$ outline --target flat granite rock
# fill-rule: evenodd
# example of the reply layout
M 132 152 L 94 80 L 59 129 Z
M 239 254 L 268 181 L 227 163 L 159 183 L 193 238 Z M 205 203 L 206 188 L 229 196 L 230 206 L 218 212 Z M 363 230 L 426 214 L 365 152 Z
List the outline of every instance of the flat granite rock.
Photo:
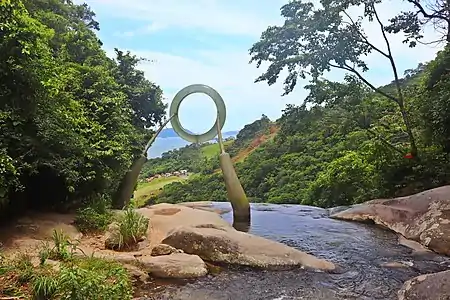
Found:
M 410 280 L 406 281 L 401 289 L 398 293 L 398 300 L 450 300 L 450 271 L 437 272 L 439 273 L 421 275 L 414 278 Z
M 335 264 L 303 252 L 283 244 L 250 234 L 238 231 L 231 228 L 216 227 L 212 225 L 205 224 L 197 227 L 183 226 L 172 230 L 162 243 L 170 245 L 187 253 L 197 255 L 205 260 L 217 263 L 221 263 L 254 267 L 266 269 L 284 269 L 294 267 L 304 267 L 321 270 L 335 270 Z
M 424 246 L 440 254 L 450 255 L 450 186 L 444 186 L 408 196 L 391 199 L 381 199 L 373 200 L 332 215 L 331 218 L 354 221 L 372 221 L 377 224 L 390 229 L 402 235 L 406 238 L 419 242 Z
M 199 256 L 180 253 L 174 253 L 174 254 L 159 256 L 143 256 L 137 259 L 141 268 L 153 276 L 161 278 L 175 278 L 184 279 L 201 277 L 207 275 L 207 266 Z

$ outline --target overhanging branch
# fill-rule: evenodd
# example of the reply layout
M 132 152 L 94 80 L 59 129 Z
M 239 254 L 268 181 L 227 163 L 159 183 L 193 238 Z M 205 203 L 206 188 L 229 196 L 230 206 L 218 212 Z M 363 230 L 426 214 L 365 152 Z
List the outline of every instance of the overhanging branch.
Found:
M 433 14 L 431 14 L 427 13 L 422 5 L 416 0 L 406 0 L 416 6 L 419 11 L 424 17 L 432 19 L 434 18 L 446 21 L 447 22 L 449 22 L 448 18 L 445 17 L 438 13 L 440 13 L 441 12 L 437 12 Z
M 379 53 L 387 58 L 388 58 L 388 54 L 387 54 L 383 51 L 371 43 L 369 41 L 365 35 L 359 30 L 356 24 L 353 20 L 347 13 L 348 12 L 343 11 L 343 12 L 349 19 L 352 25 L 363 40 L 364 43 L 372 48 Z
M 380 89 L 376 87 L 368 81 L 355 69 L 347 65 L 341 66 L 328 63 L 329 66 L 336 68 L 345 70 L 353 73 L 354 74 L 362 81 L 373 90 L 378 93 L 395 102 L 398 103 L 398 99 L 388 94 Z

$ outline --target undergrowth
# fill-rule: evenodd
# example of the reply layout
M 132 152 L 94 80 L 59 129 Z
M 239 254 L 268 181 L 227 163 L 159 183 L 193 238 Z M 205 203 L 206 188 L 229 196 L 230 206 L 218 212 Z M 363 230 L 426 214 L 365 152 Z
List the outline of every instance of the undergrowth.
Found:
M 75 224 L 79 231 L 83 233 L 102 232 L 106 230 L 107 226 L 111 223 L 113 219 L 113 215 L 110 209 L 110 199 L 105 196 L 98 196 L 90 201 L 88 205 L 78 210 L 75 220 Z
M 30 255 L 20 253 L 11 258 L 3 258 L 0 254 L 0 297 L 24 297 L 25 299 L 46 300 L 56 299 L 61 300 L 121 300 L 131 299 L 133 290 L 130 278 L 127 272 L 119 263 L 84 255 L 75 255 L 78 243 L 71 240 L 61 232 L 54 231 L 52 245 L 46 243 L 41 246 L 39 253 L 39 262 L 35 263 Z

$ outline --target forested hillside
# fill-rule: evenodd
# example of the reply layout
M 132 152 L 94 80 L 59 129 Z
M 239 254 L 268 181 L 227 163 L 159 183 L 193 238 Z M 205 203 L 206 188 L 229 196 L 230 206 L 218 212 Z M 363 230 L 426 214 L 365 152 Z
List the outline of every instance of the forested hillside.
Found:
M 158 123 L 164 115 L 165 107 L 161 101 L 162 92 L 159 87 L 145 78 L 142 72 L 135 68 L 141 59 L 116 49 L 116 59 L 108 58 L 95 32 L 100 28 L 95 16 L 86 4 L 78 6 L 71 1 L 43 0 L 0 1 L 0 194 L 1 214 L 17 209 L 23 211 L 25 207 L 44 208 L 60 208 L 109 195 L 114 192 L 121 178 L 130 166 L 135 156 L 140 153 L 152 132 L 145 129 Z
M 366 88 L 357 80 L 350 78 L 347 82 L 337 83 L 324 80 L 311 88 L 311 93 L 303 106 L 288 105 L 283 112 L 283 116 L 276 122 L 280 129 L 273 140 L 269 140 L 261 145 L 244 160 L 236 164 L 236 170 L 249 197 L 255 202 L 296 203 L 317 205 L 326 207 L 360 202 L 374 198 L 402 195 L 448 183 L 450 182 L 449 147 L 449 101 L 448 68 L 442 66 L 450 66 L 450 50 L 440 52 L 433 62 L 409 71 L 402 82 L 417 141 L 420 156 L 416 159 L 408 157 L 409 148 L 407 135 L 404 131 L 400 114 L 395 104 Z M 221 173 L 197 176 L 186 182 L 178 182 L 165 186 L 156 201 L 168 202 L 208 200 L 215 201 L 226 201 L 226 194 Z M 240 145 L 240 138 L 248 134 L 247 143 L 256 137 L 258 131 L 248 131 L 244 129 L 238 135 L 237 140 L 226 150 L 234 156 L 247 145 Z M 201 153 L 200 149 L 192 149 L 193 157 Z M 393 84 L 382 88 L 387 91 L 393 89 Z
M 184 147 L 163 153 L 160 158 L 149 159 L 144 166 L 140 175 L 141 179 L 150 177 L 156 174 L 160 174 L 168 172 L 172 172 L 185 169 L 192 173 L 210 174 L 219 168 L 219 163 L 218 154 L 220 153 L 218 143 L 207 142 L 200 144 L 191 144 Z M 236 156 L 241 149 L 245 149 L 256 136 L 263 134 L 271 123 L 271 122 L 264 114 L 260 120 L 256 121 L 251 124 L 247 125 L 237 134 L 236 139 L 227 137 L 224 141 L 224 145 L 226 149 L 231 155 Z
M 326 207 L 356 203 L 375 198 L 409 194 L 450 182 L 449 154 L 450 150 L 450 47 L 446 46 L 433 61 L 410 67 L 401 79 L 391 47 L 390 40 L 402 39 L 413 49 L 424 36 L 422 32 L 428 21 L 439 23 L 449 19 L 447 10 L 441 10 L 435 15 L 423 15 L 419 4 L 412 5 L 412 11 L 402 13 L 384 25 L 380 19 L 374 2 L 354 1 L 322 1 L 322 8 L 306 1 L 293 1 L 280 8 L 286 22 L 281 26 L 271 26 L 261 35 L 261 39 L 250 48 L 251 60 L 259 67 L 264 61 L 269 63 L 267 70 L 255 80 L 274 84 L 283 69 L 289 72 L 284 80 L 285 94 L 289 94 L 296 87 L 298 78 L 310 77 L 310 84 L 305 87 L 310 92 L 301 106 L 288 105 L 277 123 L 279 130 L 275 138 L 267 141 L 254 151 L 243 161 L 236 164 L 237 172 L 250 199 L 255 202 L 298 203 Z M 157 200 L 170 202 L 204 200 L 222 201 L 226 199 L 224 184 L 220 174 L 198 176 L 187 182 L 166 185 Z M 381 54 L 392 75 L 392 83 L 378 88 L 368 80 L 365 74 L 370 68 L 364 59 L 373 52 Z M 383 46 L 368 39 L 361 25 L 362 20 L 376 23 Z M 324 79 L 322 75 L 332 69 L 344 70 L 347 74 L 342 82 L 334 82 Z M 358 20 L 347 15 L 347 10 L 364 2 L 366 8 Z M 447 45 L 450 35 L 445 31 L 438 42 Z

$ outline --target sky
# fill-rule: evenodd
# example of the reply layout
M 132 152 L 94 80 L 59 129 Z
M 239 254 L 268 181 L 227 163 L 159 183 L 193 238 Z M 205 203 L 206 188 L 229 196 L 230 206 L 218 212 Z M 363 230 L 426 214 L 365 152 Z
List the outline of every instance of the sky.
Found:
M 281 25 L 284 21 L 280 15 L 280 7 L 289 1 L 272 0 L 88 0 L 75 2 L 86 2 L 96 14 L 101 28 L 99 35 L 108 54 L 112 56 L 114 48 L 130 51 L 136 55 L 151 60 L 140 65 L 147 78 L 162 88 L 166 103 L 170 103 L 177 92 L 188 85 L 198 83 L 210 85 L 222 95 L 227 109 L 227 119 L 223 130 L 237 130 L 259 118 L 264 114 L 273 120 L 281 116 L 282 110 L 288 103 L 301 104 L 308 93 L 302 88 L 308 81 L 300 81 L 293 93 L 282 97 L 284 77 L 280 77 L 279 82 L 271 86 L 264 82 L 254 84 L 254 80 L 266 69 L 258 69 L 255 64 L 249 64 L 250 57 L 248 50 L 259 38 L 262 32 L 270 25 Z M 179 114 L 181 123 L 184 127 L 196 133 L 204 133 L 214 124 L 216 113 L 214 103 L 206 95 L 195 94 L 187 97 L 181 105 Z M 419 46 L 411 50 L 402 43 L 402 36 L 390 36 L 391 45 L 400 73 L 407 69 L 415 68 L 418 63 L 432 60 L 439 49 L 435 46 Z M 379 55 L 373 54 L 366 58 L 370 69 L 366 76 L 375 86 L 392 82 L 392 72 L 388 61 Z M 383 4 L 378 6 L 379 15 L 385 21 L 401 10 L 410 8 L 406 1 L 394 0 L 385 0 Z M 383 49 L 386 49 L 377 24 L 365 24 L 365 30 L 370 40 Z M 324 77 L 339 81 L 343 76 L 343 72 L 332 72 Z M 435 34 L 431 30 L 425 33 L 428 39 L 432 39 Z M 358 11 L 352 11 L 352 16 L 358 15 Z

